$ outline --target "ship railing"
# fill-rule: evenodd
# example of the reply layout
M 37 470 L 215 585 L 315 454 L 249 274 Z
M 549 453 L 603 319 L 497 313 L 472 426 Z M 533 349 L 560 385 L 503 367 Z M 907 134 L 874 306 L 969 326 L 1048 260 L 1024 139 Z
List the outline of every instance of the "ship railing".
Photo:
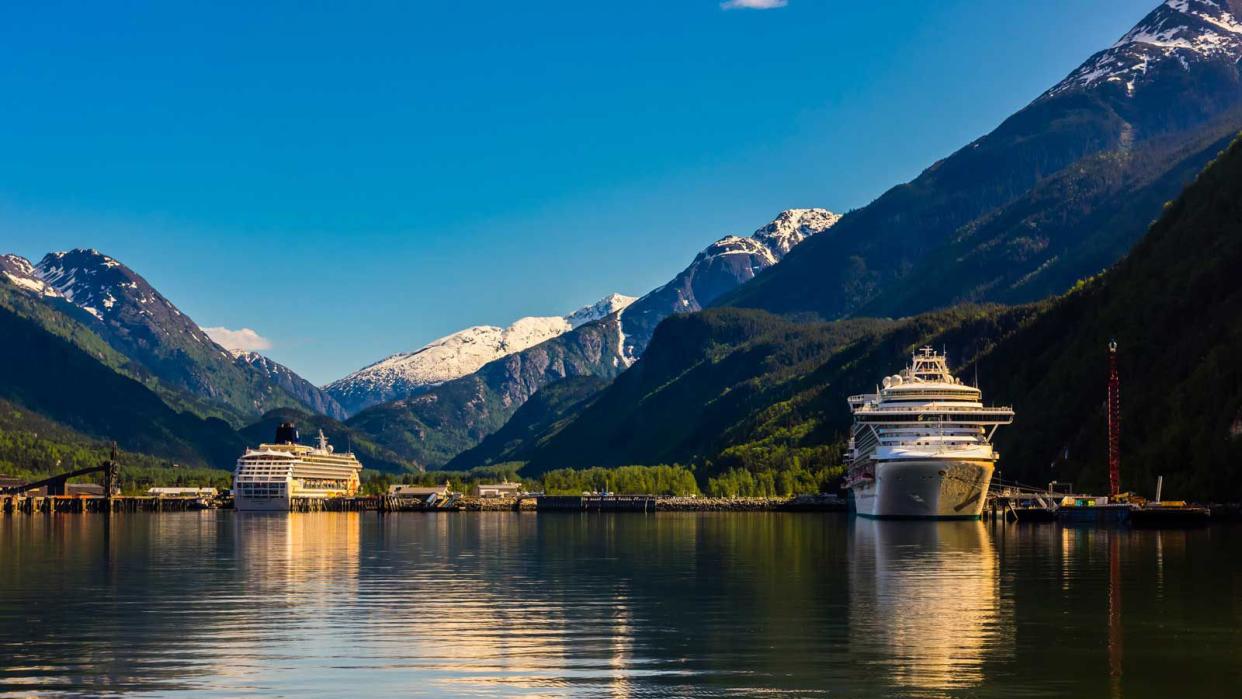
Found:
M 948 411 L 957 412 L 1012 412 L 1012 406 L 964 406 L 957 402 L 928 402 L 913 406 L 887 405 L 882 406 L 876 405 L 867 406 L 864 410 L 870 412 L 944 412 Z

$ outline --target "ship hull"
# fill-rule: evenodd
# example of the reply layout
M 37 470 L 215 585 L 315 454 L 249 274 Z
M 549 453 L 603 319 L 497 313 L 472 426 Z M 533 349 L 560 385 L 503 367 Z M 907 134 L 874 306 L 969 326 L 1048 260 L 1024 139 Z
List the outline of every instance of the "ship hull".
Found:
M 239 495 L 235 495 L 234 500 L 234 509 L 237 511 L 279 511 L 288 512 L 290 509 L 290 499 L 286 497 L 254 498 Z
M 855 512 L 860 516 L 881 519 L 979 519 L 983 510 L 994 467 L 990 461 L 957 459 L 923 459 L 881 462 L 875 466 L 875 479 L 855 484 L 852 488 Z

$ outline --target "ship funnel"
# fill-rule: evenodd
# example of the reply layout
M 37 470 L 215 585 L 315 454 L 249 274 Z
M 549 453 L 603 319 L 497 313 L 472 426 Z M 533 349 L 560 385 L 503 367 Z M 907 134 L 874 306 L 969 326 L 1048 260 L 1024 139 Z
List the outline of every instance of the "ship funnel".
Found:
M 280 444 L 295 444 L 299 442 L 299 435 L 295 423 L 291 422 L 283 422 L 278 425 L 276 432 L 275 443 Z

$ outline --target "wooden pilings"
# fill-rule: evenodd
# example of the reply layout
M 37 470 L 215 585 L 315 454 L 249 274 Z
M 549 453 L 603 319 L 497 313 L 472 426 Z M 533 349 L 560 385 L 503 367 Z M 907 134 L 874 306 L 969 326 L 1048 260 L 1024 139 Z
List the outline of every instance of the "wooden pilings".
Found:
M 126 496 L 119 496 L 110 498 L 98 496 L 75 496 L 13 495 L 0 497 L 0 512 L 7 515 L 16 514 L 36 514 L 114 512 L 136 512 L 187 511 L 204 509 L 203 502 L 197 498 L 185 498 Z

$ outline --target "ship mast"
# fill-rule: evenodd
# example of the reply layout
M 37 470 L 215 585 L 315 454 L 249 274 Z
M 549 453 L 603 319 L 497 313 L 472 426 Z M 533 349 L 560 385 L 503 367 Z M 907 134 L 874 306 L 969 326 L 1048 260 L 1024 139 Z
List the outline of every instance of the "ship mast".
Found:
M 1109 473 L 1110 496 L 1116 497 L 1119 493 L 1120 447 L 1120 418 L 1119 375 L 1117 363 L 1117 342 L 1113 339 L 1109 344 L 1108 421 Z

